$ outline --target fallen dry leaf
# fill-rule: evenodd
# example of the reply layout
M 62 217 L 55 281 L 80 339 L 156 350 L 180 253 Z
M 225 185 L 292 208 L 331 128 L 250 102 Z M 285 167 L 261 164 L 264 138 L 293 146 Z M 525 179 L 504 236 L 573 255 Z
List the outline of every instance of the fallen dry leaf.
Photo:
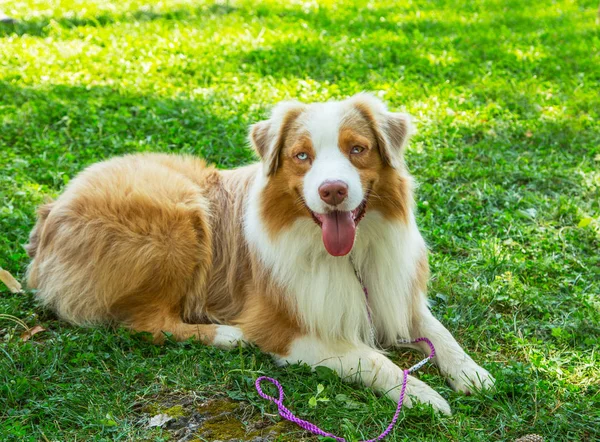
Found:
M 39 325 L 37 325 L 22 334 L 21 335 L 21 341 L 25 342 L 25 341 L 29 340 L 32 336 L 38 333 L 45 331 L 47 329 L 45 329 Z
M 148 428 L 157 427 L 161 427 L 165 424 L 173 419 L 174 418 L 166 414 L 159 414 L 154 416 L 150 419 L 150 420 L 148 424 Z
M 18 293 L 22 292 L 22 288 L 20 283 L 7 271 L 0 268 L 0 279 L 8 288 L 12 293 Z

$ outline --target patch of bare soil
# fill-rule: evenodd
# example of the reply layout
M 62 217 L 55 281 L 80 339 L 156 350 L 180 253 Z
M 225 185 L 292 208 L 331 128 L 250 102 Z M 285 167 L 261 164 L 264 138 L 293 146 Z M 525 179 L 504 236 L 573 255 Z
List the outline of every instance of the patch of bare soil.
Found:
M 141 421 L 144 425 L 159 426 L 170 433 L 173 441 L 182 442 L 213 441 L 231 442 L 236 441 L 267 442 L 278 441 L 282 442 L 293 441 L 313 441 L 317 439 L 310 436 L 291 423 L 281 419 L 277 416 L 262 416 L 256 408 L 244 402 L 235 402 L 228 398 L 220 397 L 204 398 L 192 394 L 188 395 L 174 395 L 158 397 L 140 406 Z

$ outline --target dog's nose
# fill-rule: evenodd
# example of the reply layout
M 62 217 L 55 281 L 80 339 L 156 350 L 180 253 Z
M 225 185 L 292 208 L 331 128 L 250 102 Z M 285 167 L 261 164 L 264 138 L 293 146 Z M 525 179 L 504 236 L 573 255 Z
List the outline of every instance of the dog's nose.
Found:
M 343 202 L 347 198 L 348 194 L 348 185 L 342 181 L 337 180 L 335 181 L 326 181 L 322 183 L 318 190 L 321 198 L 325 203 L 332 205 L 337 205 Z

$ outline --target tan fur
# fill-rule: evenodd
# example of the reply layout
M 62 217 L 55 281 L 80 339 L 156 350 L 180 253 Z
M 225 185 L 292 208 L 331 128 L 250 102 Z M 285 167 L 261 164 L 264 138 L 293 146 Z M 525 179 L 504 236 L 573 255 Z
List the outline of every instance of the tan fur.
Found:
M 289 347 L 295 338 L 304 334 L 301 326 L 283 302 L 278 302 L 283 297 L 272 294 L 264 296 L 264 292 L 257 290 L 254 295 L 250 296 L 247 301 L 242 315 L 234 322 L 244 330 L 245 337 L 256 344 L 264 351 L 282 356 L 288 355 Z
M 372 190 L 369 204 L 371 209 L 377 210 L 383 214 L 386 219 L 396 219 L 408 223 L 409 208 L 412 203 L 412 185 L 409 176 L 402 175 L 390 167 L 386 165 L 379 174 L 379 179 Z
M 242 231 L 243 209 L 251 180 L 259 170 L 258 164 L 235 170 L 215 172 L 212 183 L 206 185 L 206 197 L 210 201 L 212 209 L 210 220 L 213 233 L 212 266 L 205 291 L 201 290 L 188 297 L 184 315 L 185 319 L 194 322 L 198 320 L 198 312 L 202 312 L 211 322 L 229 323 L 240 314 L 249 293 L 253 286 L 252 261 Z M 202 288 L 202 281 L 198 279 L 196 287 Z
M 302 178 L 309 169 L 308 164 L 302 164 L 295 160 L 294 156 L 303 151 L 315 156 L 309 136 L 303 132 L 298 120 L 304 108 L 301 103 L 289 102 L 278 105 L 283 108 L 280 124 L 276 128 L 277 123 L 270 120 L 254 124 L 251 130 L 250 137 L 254 147 L 268 167 L 269 184 L 261 198 L 261 214 L 266 223 L 269 234 L 273 237 L 300 217 L 311 217 L 302 200 Z
M 279 166 L 269 179 L 269 184 L 261 197 L 261 212 L 271 236 L 274 237 L 284 229 L 292 225 L 294 221 L 300 217 L 311 217 L 303 201 L 302 194 L 302 179 L 308 170 L 308 164 L 302 164 L 295 160 L 294 156 L 302 151 L 314 155 L 310 140 L 306 138 L 300 138 L 291 143 L 287 143 L 280 153 Z
M 396 150 L 402 151 L 410 135 L 408 117 L 402 114 L 396 114 L 383 111 L 383 107 L 379 101 L 375 107 L 371 97 L 360 95 L 354 98 L 354 105 L 356 109 L 366 121 L 376 138 L 379 151 L 383 160 L 390 166 L 397 168 L 403 164 L 397 160 L 398 156 Z
M 363 188 L 370 191 L 368 208 L 379 211 L 388 220 L 396 219 L 407 223 L 410 206 L 412 202 L 412 191 L 410 179 L 403 166 L 398 170 L 390 165 L 383 154 L 389 148 L 381 145 L 384 136 L 378 134 L 375 126 L 369 119 L 375 118 L 365 103 L 359 102 L 356 106 L 358 111 L 349 115 L 340 128 L 340 149 L 351 158 L 353 165 L 358 168 Z M 350 149 L 355 146 L 365 147 L 365 151 L 358 155 L 349 155 Z
M 250 133 L 250 138 L 257 152 L 261 157 L 267 168 L 268 175 L 273 175 L 280 165 L 281 157 L 281 153 L 286 143 L 289 143 L 289 135 L 295 132 L 297 119 L 305 108 L 304 104 L 297 102 L 283 102 L 277 106 L 284 109 L 281 115 L 283 121 L 275 121 L 269 120 L 257 123 L 252 126 Z
M 73 323 L 84 325 L 112 322 L 123 324 L 135 330 L 151 332 L 160 343 L 164 332 L 172 333 L 176 339 L 198 338 L 209 344 L 215 338 L 215 323 L 238 323 L 248 330 L 248 334 L 266 347 L 285 352 L 285 339 L 298 333 L 299 329 L 284 307 L 275 305 L 273 301 L 257 295 L 253 274 L 262 270 L 251 260 L 242 231 L 243 207 L 250 183 L 258 169 L 257 165 L 230 171 L 219 171 L 192 157 L 146 154 L 118 158 L 96 165 L 79 175 L 56 202 L 40 207 L 38 222 L 31 235 L 28 250 L 34 259 L 28 269 L 29 287 L 39 287 L 38 298 L 57 312 L 59 316 Z M 261 329 L 263 309 L 268 313 L 267 330 Z M 286 333 L 273 333 L 276 327 L 288 328 Z
M 29 242 L 25 247 L 27 253 L 30 258 L 34 258 L 40 245 L 40 238 L 43 234 L 47 218 L 53 206 L 53 203 L 48 203 L 39 207 L 37 211 L 38 221 L 32 230 L 29 237 Z M 37 288 L 38 284 L 38 279 L 37 268 L 30 267 L 28 278 L 28 283 L 30 288 Z
M 192 287 L 195 280 L 205 280 L 210 266 L 211 231 L 207 223 L 208 204 L 194 180 L 198 180 L 197 172 L 206 170 L 202 162 L 192 158 L 180 158 L 161 155 L 143 155 L 119 158 L 91 167 L 74 180 L 63 195 L 52 206 L 45 219 L 40 217 L 38 241 L 30 244 L 35 257 L 29 269 L 29 282 L 40 289 L 38 296 L 44 303 L 54 308 L 61 317 L 78 324 L 89 324 L 117 320 L 137 330 L 148 331 L 156 334 L 165 329 L 165 324 L 177 319 L 182 298 Z

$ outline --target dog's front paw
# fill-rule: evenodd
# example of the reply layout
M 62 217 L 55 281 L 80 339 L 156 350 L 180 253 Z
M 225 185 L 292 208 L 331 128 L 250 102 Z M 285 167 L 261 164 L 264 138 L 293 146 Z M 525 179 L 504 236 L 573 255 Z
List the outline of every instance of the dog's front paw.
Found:
M 475 391 L 484 390 L 493 390 L 495 382 L 495 380 L 489 372 L 474 362 L 474 361 L 470 359 L 463 364 L 459 364 L 453 372 L 448 374 L 448 382 L 452 388 L 456 391 L 462 392 L 466 394 L 470 394 Z
M 442 396 L 426 384 L 413 376 L 409 376 L 404 401 L 404 405 L 411 409 L 415 402 L 431 405 L 433 409 L 445 415 L 449 416 L 452 414 L 450 406 Z M 397 402 L 399 398 L 400 391 L 400 387 L 388 393 L 388 396 L 392 399 Z
M 244 336 L 242 331 L 239 327 L 224 325 L 218 325 L 216 329 L 216 333 L 213 341 L 213 345 L 224 349 L 236 347 L 241 343 L 245 347 Z

